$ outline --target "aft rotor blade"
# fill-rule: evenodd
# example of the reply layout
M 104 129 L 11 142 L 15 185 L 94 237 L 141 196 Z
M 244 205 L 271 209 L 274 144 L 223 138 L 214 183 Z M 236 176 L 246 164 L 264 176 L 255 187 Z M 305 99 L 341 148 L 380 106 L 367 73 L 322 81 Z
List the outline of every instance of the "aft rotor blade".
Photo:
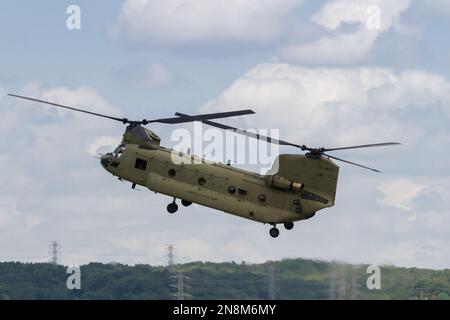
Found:
M 46 104 L 62 108 L 80 112 L 97 116 L 110 119 L 112 120 L 119 121 L 123 123 L 128 123 L 128 120 L 125 118 L 119 118 L 111 116 L 93 112 L 81 109 L 79 109 L 60 104 L 55 103 L 42 100 L 34 98 L 23 96 L 12 94 L 7 94 L 12 97 L 13 97 L 27 100 Z
M 299 145 L 266 136 L 234 127 L 211 121 L 207 120 L 201 120 L 202 123 L 222 129 L 226 130 L 230 130 L 234 132 L 235 133 L 240 134 L 270 143 L 281 145 L 291 146 L 299 148 L 303 150 L 304 150 L 304 146 Z M 189 117 L 191 116 L 181 113 L 176 112 L 178 113 L 175 114 L 181 117 Z
M 208 114 L 192 115 L 185 115 L 178 112 L 174 114 L 178 117 L 164 118 L 160 119 L 148 120 L 147 119 L 148 123 L 159 122 L 157 123 L 173 124 L 205 120 L 231 117 L 245 115 L 252 114 L 256 113 L 253 110 L 248 109 L 244 110 L 240 110 L 227 112 L 212 113 Z
M 321 149 L 326 152 L 329 151 L 343 150 L 352 149 L 364 148 L 375 147 L 388 146 L 395 145 L 399 145 L 402 143 L 394 142 L 388 142 L 384 143 L 368 144 L 362 145 L 345 147 L 331 148 L 327 148 Z
M 329 155 L 324 153 L 323 155 L 332 159 L 333 159 L 347 163 L 353 165 L 366 169 L 376 172 L 380 173 L 382 172 L 376 169 L 372 168 L 356 163 L 346 160 Z

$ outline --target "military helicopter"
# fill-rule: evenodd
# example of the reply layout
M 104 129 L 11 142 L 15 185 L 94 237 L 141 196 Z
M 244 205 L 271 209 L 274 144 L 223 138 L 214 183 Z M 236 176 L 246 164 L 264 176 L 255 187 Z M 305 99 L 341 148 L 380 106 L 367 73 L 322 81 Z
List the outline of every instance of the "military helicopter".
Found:
M 320 210 L 334 206 L 339 172 L 339 168 L 332 159 L 373 171 L 381 172 L 375 169 L 330 155 L 332 151 L 396 145 L 401 143 L 392 142 L 369 144 L 336 148 L 314 148 L 269 137 L 219 123 L 210 120 L 252 114 L 252 109 L 196 115 L 190 115 L 177 112 L 174 117 L 138 121 L 115 117 L 29 97 L 12 94 L 7 94 L 10 96 L 109 119 L 123 123 L 127 126 L 120 144 L 114 151 L 101 155 L 100 162 L 103 168 L 121 180 L 129 181 L 133 190 L 138 185 L 143 186 L 152 191 L 170 196 L 174 200 L 166 206 L 169 213 L 174 213 L 179 209 L 176 200 L 180 198 L 182 206 L 188 206 L 194 203 L 272 226 L 269 233 L 274 239 L 280 235 L 276 224 L 283 224 L 286 230 L 291 230 L 294 226 L 294 222 L 311 218 Z M 264 175 L 240 169 L 227 164 L 215 163 L 188 153 L 178 152 L 160 145 L 161 140 L 158 135 L 144 126 L 152 123 L 175 124 L 183 123 L 197 121 L 208 125 L 279 145 L 294 147 L 307 152 L 303 154 L 280 154 L 277 159 L 277 166 Z M 173 161 L 174 152 L 180 161 Z

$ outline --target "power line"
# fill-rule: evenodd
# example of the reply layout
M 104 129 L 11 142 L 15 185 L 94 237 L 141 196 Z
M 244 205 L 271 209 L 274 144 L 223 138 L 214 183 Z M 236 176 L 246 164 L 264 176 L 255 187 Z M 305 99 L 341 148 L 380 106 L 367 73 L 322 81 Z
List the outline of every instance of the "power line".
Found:
M 48 255 L 44 256 L 14 256 L 12 259 L 43 259 L 48 259 Z M 11 259 L 11 256 L 0 256 L 0 259 Z

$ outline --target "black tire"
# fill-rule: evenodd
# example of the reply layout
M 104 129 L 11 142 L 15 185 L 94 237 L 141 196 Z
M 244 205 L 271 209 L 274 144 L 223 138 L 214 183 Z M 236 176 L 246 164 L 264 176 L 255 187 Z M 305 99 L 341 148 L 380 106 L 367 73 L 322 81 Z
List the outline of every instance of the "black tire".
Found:
M 269 233 L 271 237 L 276 238 L 279 236 L 279 230 L 275 227 L 274 227 L 270 229 Z
M 292 230 L 294 226 L 294 223 L 292 222 L 288 222 L 284 223 L 284 226 L 286 230 Z
M 192 203 L 192 202 L 185 200 L 181 200 L 182 205 L 186 207 L 190 206 Z
M 172 214 L 176 212 L 178 209 L 178 205 L 174 202 L 170 203 L 167 207 L 167 211 Z

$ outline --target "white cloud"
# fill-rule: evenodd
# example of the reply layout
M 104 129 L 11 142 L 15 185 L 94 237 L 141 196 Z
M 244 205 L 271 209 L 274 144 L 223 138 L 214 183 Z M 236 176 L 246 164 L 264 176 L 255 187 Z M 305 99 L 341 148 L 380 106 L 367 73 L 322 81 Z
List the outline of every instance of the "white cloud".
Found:
M 25 143 L 26 149 L 18 148 L 24 153 L 56 162 L 74 152 L 80 152 L 74 148 L 74 144 L 86 146 L 87 142 L 94 140 L 96 135 L 102 137 L 106 133 L 118 128 L 113 121 L 98 117 L 39 103 L 30 102 L 19 99 L 10 98 L 7 102 L 11 106 L 7 114 L 13 114 L 16 122 L 15 130 L 19 129 L 17 125 L 17 120 L 33 122 L 32 124 L 17 132 L 18 141 Z M 120 112 L 117 107 L 112 105 L 92 88 L 86 87 L 71 88 L 65 87 L 57 87 L 46 90 L 42 88 L 37 84 L 32 84 L 24 87 L 20 93 L 24 95 L 69 106 L 112 116 L 120 117 Z M 91 143 L 89 153 L 96 143 L 105 143 L 104 138 Z M 66 152 L 54 152 L 59 147 Z M 68 143 L 73 145 L 68 149 Z M 112 143 L 111 138 L 107 142 Z
M 250 106 L 256 111 L 256 115 L 247 118 L 251 127 L 268 128 L 279 128 L 281 136 L 298 143 L 325 143 L 335 145 L 384 140 L 400 140 L 407 143 L 412 143 L 426 133 L 416 124 L 407 124 L 398 112 L 407 108 L 410 112 L 414 108 L 418 110 L 432 108 L 431 104 L 437 104 L 450 111 L 450 82 L 440 76 L 422 71 L 408 70 L 398 73 L 386 68 L 309 68 L 281 63 L 272 63 L 259 64 L 239 78 L 220 94 L 218 98 L 210 101 L 202 108 L 206 110 L 219 110 Z
M 147 66 L 145 66 L 143 70 L 135 74 L 133 81 L 135 85 L 141 88 L 147 88 L 151 89 L 161 87 L 170 83 L 173 79 L 172 75 L 168 69 L 163 65 L 158 63 L 154 63 Z
M 28 87 L 23 90 L 24 94 L 30 94 L 35 97 L 54 102 L 63 104 L 77 108 L 83 108 L 95 112 L 104 113 L 113 116 L 117 116 L 119 113 L 118 109 L 106 101 L 98 92 L 91 88 L 87 87 L 79 87 L 74 89 L 70 89 L 67 87 L 58 87 L 47 90 L 43 90 L 34 85 L 33 87 Z M 64 114 L 68 113 L 72 115 L 86 118 L 88 116 L 79 113 L 58 108 L 56 109 L 51 106 L 46 107 L 56 110 L 60 113 Z
M 383 198 L 378 201 L 385 205 L 394 207 L 405 211 L 409 211 L 413 209 L 413 201 L 421 192 L 421 191 L 426 187 L 415 183 L 409 179 L 405 178 L 397 178 L 397 179 L 384 183 L 377 188 L 383 195 Z
M 51 210 L 47 210 L 59 197 L 63 197 L 66 192 L 77 196 L 77 200 L 69 205 L 77 209 L 83 201 L 82 193 L 89 193 L 93 185 L 94 175 L 87 170 L 93 165 L 102 173 L 98 161 L 93 161 L 86 151 L 87 143 L 104 134 L 116 133 L 120 128 L 111 121 L 75 112 L 9 97 L 2 97 L 2 103 L 4 107 L 2 119 L 10 119 L 2 129 L 8 139 L 0 139 L 0 162 L 2 169 L 0 173 L 3 180 L 8 182 L 1 185 L 0 202 L 2 206 L 1 222 L 8 225 L 8 229 L 3 232 L 5 237 L 21 235 L 23 227 L 30 233 L 38 226 L 43 229 L 56 226 L 54 220 L 43 220 L 42 216 L 55 218 L 55 213 L 63 211 L 61 207 Z M 119 114 L 118 109 L 106 101 L 98 92 L 88 87 L 69 88 L 63 87 L 44 89 L 37 84 L 29 84 L 20 93 L 26 95 L 92 111 L 115 115 Z M 50 233 L 57 233 L 56 227 Z
M 446 196 L 438 185 L 438 180 L 447 167 L 445 163 L 450 145 L 448 123 L 450 116 L 450 81 L 442 76 L 420 70 L 407 70 L 396 72 L 388 68 L 363 67 L 347 68 L 313 68 L 274 62 L 257 65 L 237 79 L 216 98 L 204 105 L 203 111 L 229 110 L 251 106 L 257 113 L 246 118 L 248 128 L 280 128 L 280 138 L 296 143 L 329 147 L 387 141 L 400 141 L 404 145 L 397 147 L 336 153 L 336 156 L 362 163 L 382 170 L 385 174 L 374 176 L 342 165 L 336 207 L 322 211 L 310 222 L 317 227 L 316 232 L 332 232 L 334 241 L 345 246 L 345 251 L 333 246 L 324 256 L 357 261 L 378 262 L 391 261 L 407 265 L 428 265 L 415 253 L 422 250 L 420 244 L 423 239 L 445 242 L 447 238 L 441 230 L 449 227 L 449 221 L 444 213 L 449 204 L 442 201 Z M 412 250 L 397 257 L 391 246 L 398 245 L 396 235 L 407 233 L 414 234 L 414 240 L 405 244 Z M 376 189 L 382 184 L 384 206 L 376 206 Z M 407 211 L 408 216 L 392 214 L 390 207 Z M 315 232 L 301 222 L 302 232 Z M 314 252 L 326 244 L 315 241 Z M 314 253 L 303 248 L 302 254 L 314 257 Z M 444 260 L 433 256 L 435 266 Z M 351 245 L 350 233 L 359 246 Z M 404 176 L 406 180 L 396 180 L 399 175 Z M 352 255 L 352 250 L 360 251 Z M 383 238 L 383 243 L 376 242 Z M 424 177 L 425 172 L 431 175 Z
M 99 137 L 93 142 L 88 145 L 87 150 L 90 154 L 94 156 L 98 153 L 101 148 L 105 147 L 109 147 L 110 149 L 111 150 L 120 143 L 121 139 L 122 138 L 117 136 L 115 137 L 106 136 L 102 136 L 100 137 Z
M 286 29 L 288 17 L 292 10 L 300 6 L 302 0 L 284 0 L 280 1 L 262 0 L 219 0 L 215 1 L 207 0 L 169 0 L 165 1 L 149 0 L 136 1 L 132 0 L 125 0 L 117 24 L 112 31 L 117 35 L 123 35 L 132 40 L 142 42 L 148 42 L 154 44 L 196 44 L 208 41 L 219 43 L 223 41 L 233 41 L 257 43 L 264 43 L 275 40 Z
M 296 61 L 300 62 L 318 64 L 322 63 L 327 64 L 351 64 L 356 62 L 360 59 L 365 56 L 379 35 L 376 31 L 371 31 L 369 32 L 362 29 L 351 33 L 339 33 L 334 36 L 321 38 L 313 42 L 300 45 L 292 45 L 282 48 L 280 52 L 282 57 L 288 60 Z
M 401 13 L 408 9 L 412 0 L 391 1 L 387 0 L 335 0 L 326 3 L 317 13 L 312 16 L 311 21 L 325 28 L 330 34 L 308 43 L 288 45 L 280 50 L 281 56 L 287 59 L 309 63 L 342 64 L 352 64 L 362 59 L 369 51 L 380 34 L 394 27 L 399 29 L 400 23 L 399 21 Z M 373 11 L 367 9 L 374 6 L 379 9 L 380 15 L 380 23 L 378 28 L 369 28 Z M 339 28 L 345 25 L 353 25 L 352 30 L 346 31 Z
M 10 223 L 11 219 L 11 215 L 9 211 L 4 209 L 0 208 L 0 227 L 3 227 Z
M 178 249 L 179 261 L 202 260 L 260 261 L 285 257 L 338 258 L 356 262 L 378 262 L 388 260 L 400 264 L 442 267 L 448 260 L 441 249 L 429 251 L 428 256 L 423 258 L 427 250 L 418 244 L 428 238 L 435 243 L 445 244 L 446 231 L 450 221 L 439 211 L 416 216 L 419 223 L 413 224 L 376 206 L 375 188 L 389 179 L 378 181 L 376 176 L 358 174 L 358 179 L 349 181 L 347 173 L 353 170 L 343 170 L 336 207 L 322 212 L 313 219 L 297 224 L 292 232 L 283 232 L 275 242 L 267 235 L 267 227 L 197 206 L 183 207 L 179 215 L 170 216 L 165 213 L 165 206 L 171 199 L 144 191 L 132 191 L 129 184 L 112 179 L 85 150 L 92 143 L 91 152 L 104 137 L 114 137 L 122 127 L 112 122 L 83 115 L 75 116 L 67 112 L 59 113 L 49 106 L 47 114 L 37 105 L 14 101 L 14 107 L 6 105 L 6 110 L 17 114 L 17 120 L 6 134 L 17 138 L 1 140 L 0 167 L 10 169 L 0 174 L 8 181 L 19 180 L 2 187 L 1 203 L 8 204 L 6 214 L 0 213 L 0 223 L 4 223 L 0 239 L 4 243 L 18 238 L 27 249 L 47 247 L 47 240 L 58 239 L 63 243 L 64 263 L 78 263 L 90 260 L 159 263 L 164 262 L 164 248 L 167 243 L 174 243 Z M 445 78 L 418 70 L 398 72 L 385 68 L 310 68 L 272 62 L 259 65 L 240 77 L 216 99 L 209 102 L 205 109 L 222 109 L 252 106 L 258 114 L 247 118 L 256 127 L 281 127 L 281 137 L 296 142 L 312 144 L 325 142 L 330 145 L 397 139 L 407 142 L 412 156 L 382 157 L 402 164 L 395 169 L 400 170 L 412 163 L 414 172 L 420 172 L 415 166 L 423 165 L 413 140 L 422 138 L 437 150 L 442 150 L 449 144 L 447 132 L 440 132 L 441 139 L 437 139 L 430 127 L 423 125 L 436 104 L 442 110 L 449 110 L 449 83 Z M 36 97 L 46 96 L 46 92 L 59 92 L 61 96 L 51 96 L 59 102 L 115 114 L 122 114 L 93 89 L 44 90 L 37 85 Z M 415 208 L 419 202 L 431 202 L 418 198 L 427 194 L 428 187 L 410 201 L 399 199 L 401 204 Z M 27 216 L 45 217 L 37 227 L 26 227 Z M 404 245 L 397 243 L 397 236 L 411 231 L 413 240 Z M 423 152 L 427 162 L 433 154 L 433 163 L 442 158 L 439 152 Z M 420 117 L 416 122 L 404 116 L 419 112 Z M 423 180 L 407 177 L 412 181 L 426 181 L 427 185 L 435 185 L 432 178 Z M 328 235 L 314 241 L 313 246 L 308 240 L 320 233 Z M 71 252 L 71 247 L 87 251 L 78 255 Z M 411 250 L 399 256 L 394 248 Z M 81 95 L 87 91 L 89 98 L 75 97 L 74 91 Z M 39 223 L 39 219 L 32 218 L 27 224 Z M 379 226 L 374 228 L 373 218 L 378 218 Z M 446 124 L 445 115 L 439 120 Z M 202 229 L 197 225 L 202 220 Z
M 367 22 L 373 11 L 369 9 L 374 6 L 378 7 L 380 10 L 380 17 L 381 19 L 380 30 L 385 31 L 398 23 L 399 15 L 409 7 L 412 1 L 413 0 L 401 0 L 397 1 L 379 0 L 336 0 L 328 2 L 315 14 L 311 18 L 314 22 L 330 30 L 335 30 L 343 24 L 351 24 L 355 23 L 367 27 Z
M 125 83 L 139 89 L 155 89 L 163 87 L 170 84 L 174 81 L 174 76 L 171 70 L 163 64 L 159 63 L 138 63 L 134 64 L 130 64 L 117 68 L 112 72 L 112 76 L 122 83 Z
M 41 224 L 42 223 L 42 219 L 40 216 L 36 215 L 29 215 L 25 217 L 24 222 L 26 227 L 31 228 L 35 227 Z

